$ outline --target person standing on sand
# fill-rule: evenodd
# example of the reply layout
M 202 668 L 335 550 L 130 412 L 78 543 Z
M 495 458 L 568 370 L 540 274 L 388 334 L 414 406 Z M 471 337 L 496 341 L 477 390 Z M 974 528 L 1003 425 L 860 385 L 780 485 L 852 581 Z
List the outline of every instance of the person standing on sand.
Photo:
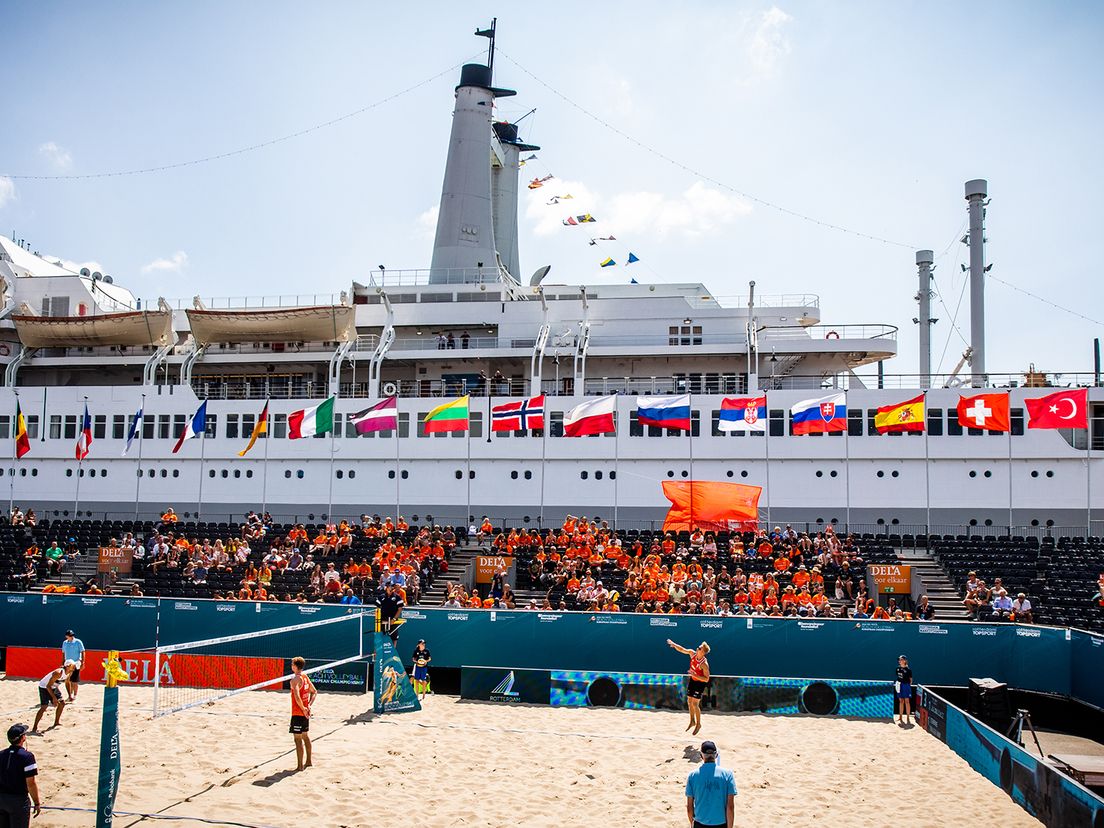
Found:
M 303 672 L 305 668 L 305 658 L 296 656 L 292 661 L 292 671 L 294 675 L 291 681 L 291 694 L 292 712 L 289 732 L 293 734 L 297 759 L 297 772 L 312 766 L 312 747 L 309 735 L 309 723 L 312 706 L 317 695 L 317 690 L 307 675 Z
M 686 730 L 692 729 L 695 736 L 701 730 L 701 715 L 700 706 L 703 693 L 708 686 L 710 677 L 707 655 L 710 651 L 709 645 L 703 641 L 695 651 L 685 648 L 668 639 L 667 644 L 674 649 L 683 654 L 690 656 L 688 676 L 689 680 L 687 699 L 690 716 L 690 723 Z
M 734 828 L 734 801 L 737 791 L 732 771 L 719 767 L 717 747 L 713 741 L 704 741 L 700 749 L 702 764 L 690 773 L 686 781 L 687 812 L 690 828 Z
M 913 678 L 911 669 L 906 656 L 902 654 L 899 658 L 896 670 L 895 694 L 898 706 L 897 715 L 897 724 L 906 725 L 911 717 L 911 709 Z

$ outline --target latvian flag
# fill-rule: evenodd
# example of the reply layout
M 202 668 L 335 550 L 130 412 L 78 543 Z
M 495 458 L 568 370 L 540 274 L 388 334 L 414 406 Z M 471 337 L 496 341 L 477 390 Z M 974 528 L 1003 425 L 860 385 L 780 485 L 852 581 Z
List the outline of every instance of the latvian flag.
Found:
M 492 407 L 492 432 L 506 431 L 539 430 L 544 429 L 545 394 L 523 400 L 510 402 Z
M 350 415 L 350 420 L 354 425 L 358 434 L 365 434 L 380 431 L 391 431 L 397 428 L 398 415 L 397 410 L 397 396 L 392 396 L 360 412 Z
M 615 421 L 616 401 L 616 395 L 612 395 L 583 403 L 577 406 L 566 413 L 564 419 L 564 437 L 577 437 L 602 434 L 615 433 L 616 429 Z
M 767 407 L 765 396 L 750 398 L 723 398 L 719 413 L 718 430 L 722 432 L 765 432 L 767 417 Z

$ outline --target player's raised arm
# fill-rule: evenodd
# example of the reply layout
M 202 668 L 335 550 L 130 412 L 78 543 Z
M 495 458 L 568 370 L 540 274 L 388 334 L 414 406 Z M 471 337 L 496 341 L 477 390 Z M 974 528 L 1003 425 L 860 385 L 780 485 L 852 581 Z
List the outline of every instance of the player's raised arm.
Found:
M 669 638 L 666 643 L 672 648 L 681 653 L 685 655 L 693 655 L 694 651 L 683 647 L 671 640 Z

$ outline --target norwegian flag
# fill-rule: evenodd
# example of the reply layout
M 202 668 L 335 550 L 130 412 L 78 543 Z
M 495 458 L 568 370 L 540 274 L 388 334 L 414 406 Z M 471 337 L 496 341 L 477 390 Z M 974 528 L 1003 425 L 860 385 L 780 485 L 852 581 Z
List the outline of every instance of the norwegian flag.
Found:
M 506 403 L 492 408 L 492 432 L 504 431 L 537 430 L 544 429 L 545 394 L 527 399 Z

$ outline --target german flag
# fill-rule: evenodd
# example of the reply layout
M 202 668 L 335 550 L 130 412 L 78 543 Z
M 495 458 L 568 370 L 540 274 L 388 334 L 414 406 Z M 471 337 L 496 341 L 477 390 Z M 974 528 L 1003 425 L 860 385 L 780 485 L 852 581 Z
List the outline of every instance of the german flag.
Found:
M 238 453 L 238 457 L 244 457 L 254 446 L 259 437 L 263 434 L 267 434 L 268 402 L 267 400 L 260 415 L 259 415 L 248 444 L 246 448 Z
M 17 407 L 14 433 L 16 458 L 20 459 L 30 451 L 30 446 L 25 419 L 21 411 L 20 405 L 17 400 Z
M 912 432 L 922 433 L 925 429 L 925 398 L 922 394 L 914 398 L 903 402 L 877 408 L 875 419 L 875 426 L 878 434 L 889 433 Z

